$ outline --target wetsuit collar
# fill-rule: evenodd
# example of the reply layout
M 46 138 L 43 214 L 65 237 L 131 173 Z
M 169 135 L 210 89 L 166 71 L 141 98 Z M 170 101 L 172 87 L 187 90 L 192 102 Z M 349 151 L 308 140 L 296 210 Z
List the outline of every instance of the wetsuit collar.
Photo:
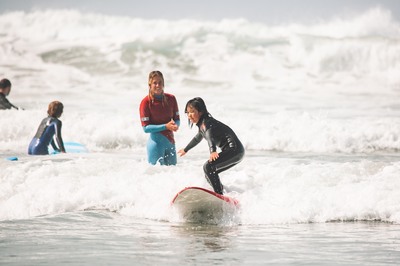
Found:
M 154 94 L 154 99 L 162 101 L 161 100 L 163 99 L 164 95 L 165 94 L 158 95 Z
M 203 122 L 205 118 L 206 117 L 210 115 L 207 113 L 206 114 L 202 114 L 202 115 L 196 125 L 196 126 L 200 127 L 200 126 Z

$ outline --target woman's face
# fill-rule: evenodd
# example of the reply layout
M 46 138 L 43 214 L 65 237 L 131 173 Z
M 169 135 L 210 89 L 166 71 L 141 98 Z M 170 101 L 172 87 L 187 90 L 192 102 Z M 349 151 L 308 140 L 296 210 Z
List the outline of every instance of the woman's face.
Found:
M 158 76 L 156 76 L 152 78 L 149 85 L 151 94 L 154 95 L 162 95 L 164 91 L 164 86 L 162 78 Z
M 188 118 L 193 124 L 197 124 L 201 117 L 202 113 L 198 111 L 198 110 L 193 107 L 189 105 L 187 108 L 187 114 Z

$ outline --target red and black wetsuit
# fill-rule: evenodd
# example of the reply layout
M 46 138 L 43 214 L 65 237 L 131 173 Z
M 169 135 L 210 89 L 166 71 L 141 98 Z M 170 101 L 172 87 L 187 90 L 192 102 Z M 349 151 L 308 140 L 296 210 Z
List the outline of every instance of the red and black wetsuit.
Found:
M 197 124 L 199 131 L 195 137 L 191 141 L 183 150 L 187 152 L 199 143 L 203 138 L 207 140 L 209 147 L 210 153 L 217 151 L 217 147 L 221 149 L 219 156 L 215 161 L 208 161 L 204 164 L 203 169 L 206 175 L 207 180 L 211 185 L 216 193 L 223 194 L 223 188 L 218 174 L 226 170 L 239 163 L 243 159 L 245 152 L 244 147 L 232 129 L 221 122 L 215 119 L 210 114 L 206 114 L 202 116 Z

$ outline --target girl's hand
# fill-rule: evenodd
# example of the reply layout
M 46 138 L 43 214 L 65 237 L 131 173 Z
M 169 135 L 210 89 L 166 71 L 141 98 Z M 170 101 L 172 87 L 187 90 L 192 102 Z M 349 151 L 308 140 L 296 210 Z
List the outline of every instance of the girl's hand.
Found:
M 178 152 L 178 153 L 180 156 L 181 157 L 185 155 L 187 153 L 183 150 L 185 149 L 180 149 Z
M 216 160 L 220 157 L 219 156 L 218 152 L 212 152 L 210 155 L 209 161 L 211 162 Z

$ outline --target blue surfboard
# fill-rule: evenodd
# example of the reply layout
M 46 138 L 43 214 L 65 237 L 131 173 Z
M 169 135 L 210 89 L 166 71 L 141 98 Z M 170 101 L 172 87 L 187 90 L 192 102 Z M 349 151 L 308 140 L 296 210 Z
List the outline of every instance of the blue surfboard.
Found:
M 83 144 L 76 142 L 64 142 L 64 146 L 66 150 L 66 153 L 88 153 L 88 149 Z M 59 152 L 55 151 L 50 144 L 49 150 L 49 154 L 52 155 L 59 154 Z M 11 157 L 7 157 L 4 159 L 11 161 L 18 161 L 18 156 L 9 156 Z
M 64 146 L 66 151 L 66 153 L 86 153 L 88 152 L 87 148 L 83 144 L 76 142 L 64 142 Z M 54 151 L 54 150 L 50 145 L 49 153 L 52 154 L 57 154 L 60 152 Z

